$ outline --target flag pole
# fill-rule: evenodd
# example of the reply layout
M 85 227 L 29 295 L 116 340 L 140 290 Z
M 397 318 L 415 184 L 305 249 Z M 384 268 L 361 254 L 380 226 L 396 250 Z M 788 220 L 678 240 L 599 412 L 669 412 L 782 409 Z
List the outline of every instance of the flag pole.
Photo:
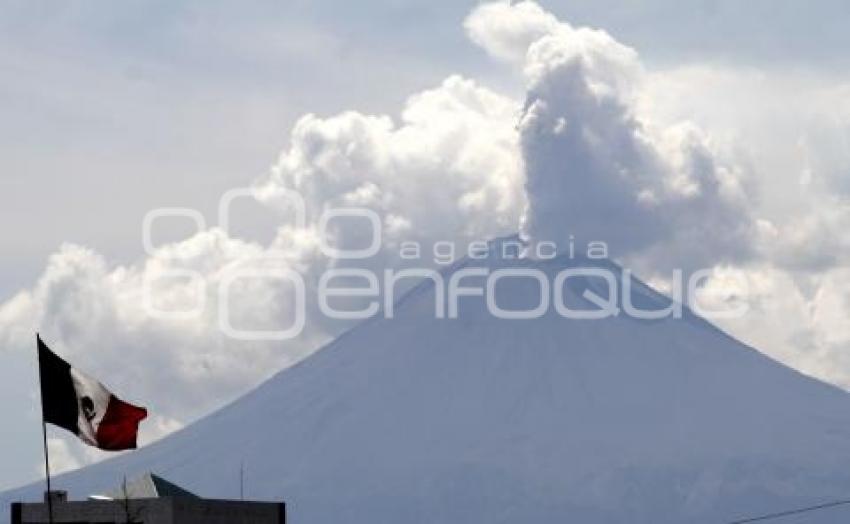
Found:
M 37 333 L 37 358 L 39 373 L 39 386 L 42 421 L 43 447 L 45 463 L 46 484 L 47 490 L 46 500 L 48 507 L 49 519 L 49 523 L 53 524 L 53 500 L 51 486 L 51 479 L 49 461 L 49 455 L 47 439 L 46 421 L 44 415 L 44 405 L 42 393 L 41 374 L 41 363 L 38 351 L 39 350 L 38 343 L 41 339 Z
M 49 517 L 49 523 L 53 524 L 53 500 L 51 486 L 51 480 L 49 462 L 49 456 L 47 442 L 47 438 L 46 423 L 42 419 L 43 438 L 45 461 L 45 467 L 47 491 L 47 501 Z

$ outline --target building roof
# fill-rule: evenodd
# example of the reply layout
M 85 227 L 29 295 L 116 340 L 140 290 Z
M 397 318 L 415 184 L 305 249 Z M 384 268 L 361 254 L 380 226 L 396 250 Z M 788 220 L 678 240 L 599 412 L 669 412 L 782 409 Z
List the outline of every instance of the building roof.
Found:
M 149 472 L 141 476 L 126 482 L 124 485 L 112 490 L 105 495 L 113 499 L 121 499 L 162 498 L 166 497 L 185 498 L 199 498 L 198 496 L 171 482 L 166 480 L 159 476 Z

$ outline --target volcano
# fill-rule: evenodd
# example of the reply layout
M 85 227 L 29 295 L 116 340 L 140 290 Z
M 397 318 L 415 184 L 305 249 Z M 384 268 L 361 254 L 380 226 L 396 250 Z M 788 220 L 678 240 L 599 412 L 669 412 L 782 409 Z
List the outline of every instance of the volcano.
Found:
M 298 524 L 451 523 L 719 523 L 831 501 L 850 496 L 850 397 L 844 391 L 801 374 L 744 345 L 685 308 L 682 317 L 645 320 L 619 315 L 599 320 L 570 320 L 552 310 L 533 320 L 503 320 L 491 315 L 483 297 L 461 297 L 458 318 L 435 318 L 435 282 L 426 279 L 397 301 L 394 317 L 370 319 L 225 408 L 148 447 L 56 478 L 53 485 L 81 498 L 118 484 L 122 477 L 153 471 L 205 497 L 237 498 L 240 470 L 244 463 L 247 498 L 287 501 L 290 521 Z M 533 260 L 496 257 L 483 261 L 466 259 L 444 271 L 444 277 L 468 267 L 537 269 L 551 278 L 566 268 L 590 263 L 622 277 L 622 270 L 613 263 L 570 259 Z M 505 278 L 494 291 L 503 309 L 525 309 L 538 302 L 539 284 L 527 278 Z M 576 277 L 567 281 L 563 300 L 574 309 L 593 309 L 584 292 L 606 285 L 596 277 Z M 637 280 L 632 280 L 631 301 L 641 309 L 661 309 L 671 301 Z M 837 507 L 792 517 L 781 522 L 831 523 L 848 519 L 850 510 Z M 2 502 L 39 499 L 42 483 L 3 493 Z

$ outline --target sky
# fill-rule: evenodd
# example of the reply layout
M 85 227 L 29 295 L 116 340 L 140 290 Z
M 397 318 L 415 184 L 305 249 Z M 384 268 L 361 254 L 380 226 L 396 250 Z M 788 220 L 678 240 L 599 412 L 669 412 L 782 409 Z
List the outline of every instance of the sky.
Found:
M 0 4 L 0 354 L 0 403 L 4 453 L 0 489 L 39 479 L 41 460 L 33 331 L 40 330 L 53 348 L 152 410 L 142 442 L 161 437 L 236 398 L 352 325 L 321 318 L 309 303 L 309 329 L 296 340 L 281 343 L 234 341 L 217 330 L 214 311 L 178 321 L 154 318 L 139 303 L 143 282 L 182 268 L 220 284 L 222 269 L 274 250 L 314 282 L 329 262 L 316 252 L 315 215 L 331 203 L 374 207 L 385 224 L 388 244 L 364 268 L 399 267 L 396 249 L 401 239 L 470 241 L 519 232 L 534 240 L 565 236 L 610 241 L 617 257 L 661 290 L 669 286 L 671 269 L 712 268 L 705 290 L 715 302 L 733 301 L 747 285 L 752 311 L 742 320 L 720 323 L 729 332 L 793 367 L 845 388 L 850 387 L 850 268 L 850 59 L 849 8 L 845 2 L 673 1 L 497 3 L 386 0 L 343 4 L 328 2 L 72 2 L 64 3 L 11 1 Z M 255 282 L 234 297 L 233 314 L 268 327 L 290 314 L 282 287 Z M 199 210 L 210 226 L 199 233 L 176 219 L 155 229 L 157 249 L 149 254 L 142 244 L 143 217 L 152 209 L 178 206 Z M 103 457 L 51 429 L 51 448 L 57 470 L 76 467 Z M 215 228 L 219 199 L 229 188 L 254 186 L 258 199 L 239 208 L 228 232 Z M 274 197 L 277 191 L 294 189 L 304 194 L 310 219 L 298 229 Z M 164 279 L 157 298 L 170 305 L 186 303 L 188 285 Z M 357 243 L 359 231 L 342 229 L 339 241 Z

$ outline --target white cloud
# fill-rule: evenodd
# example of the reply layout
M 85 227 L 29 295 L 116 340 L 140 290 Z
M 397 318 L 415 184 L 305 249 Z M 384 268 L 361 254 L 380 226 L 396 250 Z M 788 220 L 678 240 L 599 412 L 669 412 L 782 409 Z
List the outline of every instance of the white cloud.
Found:
M 616 256 L 633 256 L 635 261 L 647 258 L 668 265 L 692 267 L 748 256 L 755 227 L 750 215 L 742 168 L 725 162 L 716 154 L 706 133 L 687 121 L 671 126 L 656 125 L 637 112 L 637 93 L 641 92 L 644 73 L 637 53 L 602 31 L 552 22 L 552 17 L 533 5 L 498 3 L 479 8 L 466 21 L 472 39 L 497 56 L 511 43 L 514 55 L 525 55 L 524 72 L 528 88 L 520 126 L 521 146 L 526 168 L 527 209 L 523 226 L 526 236 L 534 240 L 558 241 L 563 246 L 573 237 L 580 243 L 596 240 L 607 242 Z
M 289 142 L 267 175 L 254 183 L 257 197 L 267 206 L 286 208 L 279 194 L 296 191 L 305 198 L 306 223 L 283 222 L 269 246 L 240 239 L 213 227 L 128 265 L 114 266 L 93 250 L 67 243 L 53 255 L 38 282 L 0 306 L 0 343 L 6 348 L 31 351 L 33 332 L 39 328 L 57 351 L 126 396 L 151 408 L 152 419 L 143 425 L 143 442 L 164 435 L 249 389 L 272 373 L 302 358 L 350 325 L 319 315 L 314 297 L 319 275 L 328 267 L 344 265 L 376 269 L 406 265 L 398 256 L 401 241 L 468 243 L 519 230 L 537 240 L 603 240 L 647 277 L 657 281 L 671 267 L 719 266 L 704 291 L 722 302 L 736 293 L 730 275 L 746 277 L 753 290 L 753 308 L 743 323 L 726 323 L 726 328 L 794 366 L 850 387 L 850 364 L 841 352 L 848 349 L 846 272 L 840 268 L 850 250 L 845 232 L 849 214 L 838 189 L 845 158 L 833 143 L 830 156 L 816 152 L 821 140 L 806 139 L 798 171 L 808 167 L 810 183 L 784 192 L 795 196 L 789 217 L 761 205 L 760 196 L 775 194 L 753 163 L 736 152 L 722 132 L 743 111 L 729 110 L 729 122 L 690 120 L 689 102 L 706 82 L 706 76 L 647 72 L 637 53 L 603 31 L 571 27 L 531 2 L 498 2 L 477 7 L 464 22 L 469 38 L 525 76 L 527 91 L 525 101 L 508 98 L 464 77 L 452 76 L 434 88 L 411 95 L 397 118 L 349 111 L 324 119 L 309 113 L 295 124 Z M 282 343 L 235 341 L 220 331 L 218 286 L 238 267 L 290 268 L 304 275 L 307 287 L 307 328 L 300 338 Z M 359 262 L 330 260 L 319 251 L 319 217 L 324 209 L 355 205 L 373 208 L 383 225 L 384 241 L 376 257 Z M 293 318 L 291 287 L 284 282 L 246 279 L 235 286 L 229 304 L 233 324 L 267 330 L 286 324 Z M 370 239 L 362 221 L 334 223 L 334 243 L 343 248 L 363 247 Z M 204 304 L 200 315 L 160 319 L 144 306 L 145 285 L 154 281 L 152 299 L 157 308 L 183 310 Z M 99 454 L 53 443 L 67 468 L 96 459 Z M 193 282 L 173 276 L 175 271 L 193 271 L 205 283 L 199 297 Z M 757 95 L 746 104 L 755 115 Z M 831 201 L 822 197 L 827 191 L 839 192 Z
M 513 3 L 506 1 L 484 3 L 475 8 L 464 21 L 464 26 L 471 40 L 486 50 L 491 56 L 508 61 L 521 62 L 531 44 L 546 35 L 556 31 L 561 24 L 556 17 L 542 9 L 538 4 L 528 1 Z
M 767 263 L 762 263 L 744 268 L 727 267 L 717 271 L 703 289 L 714 298 L 708 307 L 718 307 L 729 301 L 745 299 L 750 308 L 743 318 L 719 320 L 720 325 L 750 344 L 794 368 L 841 386 L 850 390 L 850 332 L 847 321 L 850 316 L 850 272 L 845 268 L 836 268 L 817 275 L 796 275 Z
M 267 176 L 257 182 L 255 193 L 271 207 L 279 204 L 273 196 L 283 190 L 297 191 L 306 199 L 308 220 L 301 228 L 289 222 L 282 224 L 275 239 L 267 246 L 234 238 L 215 226 L 177 243 L 165 244 L 140 262 L 114 267 L 95 251 L 72 244 L 63 245 L 50 259 L 38 283 L 0 306 L 0 341 L 5 349 L 29 350 L 36 330 L 66 359 L 107 383 L 119 395 L 150 408 L 151 419 L 142 424 L 141 443 L 150 442 L 243 393 L 273 373 L 297 361 L 352 324 L 323 317 L 317 310 L 315 287 L 322 271 L 341 262 L 326 258 L 318 249 L 318 217 L 327 207 L 366 206 L 378 212 L 386 232 L 380 254 L 360 264 L 374 269 L 399 265 L 398 252 L 400 240 L 417 240 L 426 246 L 438 240 L 468 242 L 514 231 L 523 205 L 521 172 L 514 128 L 519 105 L 464 78 L 452 76 L 437 87 L 411 96 L 397 125 L 390 117 L 348 112 L 324 119 L 307 114 L 293 128 L 290 144 Z M 302 273 L 307 285 L 306 328 L 300 337 L 283 342 L 234 340 L 223 334 L 219 320 L 220 284 L 240 268 L 290 268 Z M 294 316 L 291 285 L 273 279 L 243 279 L 231 286 L 228 316 L 235 327 L 247 329 L 279 329 L 289 326 Z M 338 248 L 361 246 L 369 241 L 363 223 L 342 221 L 332 231 Z M 70 468 L 102 458 L 103 454 L 73 444 L 56 450 L 60 463 Z M 204 305 L 199 315 L 162 316 L 152 313 L 145 300 L 145 289 L 151 289 L 150 302 L 159 311 L 186 311 Z M 196 282 L 184 276 L 187 271 L 200 277 L 200 296 Z
M 68 244 L 51 257 L 45 272 L 32 290 L 23 293 L 0 308 L 0 339 L 7 348 L 24 349 L 32 346 L 34 332 L 38 329 L 57 351 L 80 367 L 105 380 L 117 391 L 133 395 L 129 400 L 151 402 L 152 411 L 169 418 L 183 420 L 195 417 L 256 383 L 258 378 L 296 359 L 308 349 L 294 344 L 286 352 L 276 351 L 268 344 L 241 343 L 228 339 L 217 329 L 216 288 L 222 269 L 261 252 L 259 247 L 228 238 L 220 231 L 210 230 L 176 245 L 163 248 L 155 255 L 134 266 L 109 268 L 103 258 L 91 250 Z M 143 301 L 146 278 L 153 282 L 153 301 L 157 308 L 183 307 L 198 298 L 187 280 L 169 278 L 169 270 L 190 268 L 204 276 L 208 285 L 202 291 L 207 295 L 209 306 L 198 317 L 159 319 L 151 315 Z M 249 301 L 238 295 L 234 307 L 242 314 L 261 321 L 275 311 L 277 298 L 272 294 L 255 293 Z M 275 283 L 265 285 L 278 289 Z
M 847 185 L 850 161 L 847 145 L 850 134 L 850 108 L 847 101 L 849 81 L 800 71 L 762 70 L 718 66 L 692 65 L 650 73 L 638 110 L 668 124 L 687 117 L 712 131 L 712 142 L 725 158 L 736 158 L 739 165 L 748 166 L 746 184 L 757 188 L 757 197 L 747 203 L 764 221 L 757 246 L 761 260 L 768 260 L 790 271 L 820 271 L 847 264 L 849 252 L 847 236 L 840 233 L 850 219 Z
M 295 125 L 290 146 L 281 156 L 266 184 L 276 189 L 296 191 L 305 198 L 310 224 L 315 225 L 320 211 L 328 207 L 366 206 L 379 213 L 388 230 L 390 244 L 397 240 L 480 239 L 515 230 L 523 200 L 521 170 L 517 153 L 515 123 L 519 108 L 515 102 L 484 88 L 469 80 L 454 76 L 445 80 L 440 87 L 413 95 L 403 109 L 399 126 L 386 116 L 370 116 L 350 111 L 324 120 L 308 114 Z M 339 235 L 342 242 L 355 232 Z

